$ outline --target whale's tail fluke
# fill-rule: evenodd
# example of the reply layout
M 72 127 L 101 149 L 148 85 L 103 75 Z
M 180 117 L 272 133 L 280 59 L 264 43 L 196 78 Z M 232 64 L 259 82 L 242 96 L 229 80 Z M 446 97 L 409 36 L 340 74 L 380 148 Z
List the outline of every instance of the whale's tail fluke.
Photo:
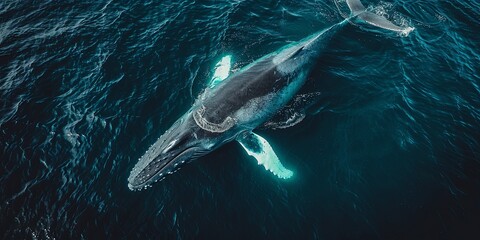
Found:
M 356 17 L 374 26 L 393 31 L 397 32 L 403 35 L 407 35 L 415 29 L 411 27 L 405 27 L 399 26 L 393 23 L 384 17 L 379 15 L 372 12 L 363 5 L 360 0 L 345 0 L 351 12 L 351 17 Z

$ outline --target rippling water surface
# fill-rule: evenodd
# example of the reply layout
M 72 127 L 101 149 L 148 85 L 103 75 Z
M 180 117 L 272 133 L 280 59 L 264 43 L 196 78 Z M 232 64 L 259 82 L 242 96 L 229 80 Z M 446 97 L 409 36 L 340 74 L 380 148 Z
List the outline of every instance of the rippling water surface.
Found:
M 24 1 L 2 0 L 0 6 L 0 237 L 7 239 L 125 238 L 188 239 L 224 238 L 387 239 L 476 239 L 480 234 L 480 110 L 479 48 L 480 4 L 475 0 L 462 1 L 448 0 L 435 1 L 411 0 L 361 1 L 399 24 L 416 28 L 407 37 L 365 26 L 348 25 L 336 35 L 301 92 L 320 93 L 304 121 L 289 129 L 257 131 L 268 139 L 286 166 L 295 171 L 295 178 L 287 181 L 278 179 L 263 169 L 234 142 L 188 165 L 146 191 L 132 192 L 127 189 L 127 176 L 137 160 L 147 149 L 193 102 L 212 76 L 214 64 L 225 54 L 233 54 L 235 70 L 280 47 L 341 21 L 345 2 L 323 0 L 219 1 Z

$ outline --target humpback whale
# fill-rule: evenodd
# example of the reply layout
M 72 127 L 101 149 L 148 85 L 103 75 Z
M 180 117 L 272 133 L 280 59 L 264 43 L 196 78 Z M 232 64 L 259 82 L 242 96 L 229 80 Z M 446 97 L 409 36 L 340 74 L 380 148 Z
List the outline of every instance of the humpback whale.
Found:
M 231 58 L 227 56 L 218 63 L 213 77 L 209 85 L 200 95 L 189 110 L 172 125 L 146 152 L 139 160 L 132 170 L 128 179 L 128 187 L 132 190 L 140 190 L 148 187 L 179 169 L 179 167 L 212 151 L 231 141 L 238 141 L 248 154 L 257 159 L 258 163 L 277 176 L 284 179 L 292 177 L 294 172 L 284 167 L 267 140 L 255 133 L 254 130 L 269 120 L 290 101 L 293 99 L 306 80 L 308 75 L 323 52 L 327 43 L 338 30 L 347 23 L 353 20 L 400 33 L 407 33 L 414 28 L 397 26 L 382 16 L 377 15 L 368 9 L 358 0 L 346 0 L 351 15 L 344 20 L 297 42 L 285 46 L 276 51 L 264 56 L 229 76 Z

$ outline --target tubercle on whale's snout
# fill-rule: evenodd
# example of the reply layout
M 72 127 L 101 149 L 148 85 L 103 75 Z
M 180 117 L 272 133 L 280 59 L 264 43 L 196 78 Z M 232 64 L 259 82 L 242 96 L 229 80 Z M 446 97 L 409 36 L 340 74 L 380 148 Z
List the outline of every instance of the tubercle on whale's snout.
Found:
M 130 176 L 128 180 L 128 185 L 129 189 L 134 191 L 146 189 L 156 182 L 161 181 L 168 175 L 172 174 L 179 170 L 181 166 L 185 164 L 187 161 L 192 159 L 192 157 L 196 158 L 197 152 L 200 151 L 201 153 L 201 149 L 197 147 L 189 147 L 173 154 L 169 154 L 165 156 L 158 156 L 150 160 L 145 163 L 138 163 L 132 170 Z M 139 160 L 141 161 L 146 157 L 144 156 Z
M 145 190 L 152 187 L 152 185 L 156 183 L 164 180 L 167 176 L 167 175 L 171 175 L 181 169 L 181 167 L 177 167 L 179 168 L 175 168 L 175 170 L 166 172 L 167 173 L 161 173 L 158 178 L 151 182 L 138 187 L 134 186 L 129 182 L 128 184 L 128 188 L 132 191 L 140 191 Z M 184 161 L 182 161 L 182 164 L 186 162 Z

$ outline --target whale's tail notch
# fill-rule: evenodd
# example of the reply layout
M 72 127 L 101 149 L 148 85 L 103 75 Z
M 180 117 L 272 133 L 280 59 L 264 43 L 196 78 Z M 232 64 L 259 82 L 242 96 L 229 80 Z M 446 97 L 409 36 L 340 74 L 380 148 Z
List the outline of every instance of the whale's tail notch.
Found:
M 386 18 L 370 11 L 362 4 L 360 0 L 345 0 L 351 12 L 351 16 L 359 18 L 365 22 L 377 27 L 397 32 L 403 35 L 407 35 L 415 29 L 412 27 L 405 27 L 399 26 L 390 21 Z

